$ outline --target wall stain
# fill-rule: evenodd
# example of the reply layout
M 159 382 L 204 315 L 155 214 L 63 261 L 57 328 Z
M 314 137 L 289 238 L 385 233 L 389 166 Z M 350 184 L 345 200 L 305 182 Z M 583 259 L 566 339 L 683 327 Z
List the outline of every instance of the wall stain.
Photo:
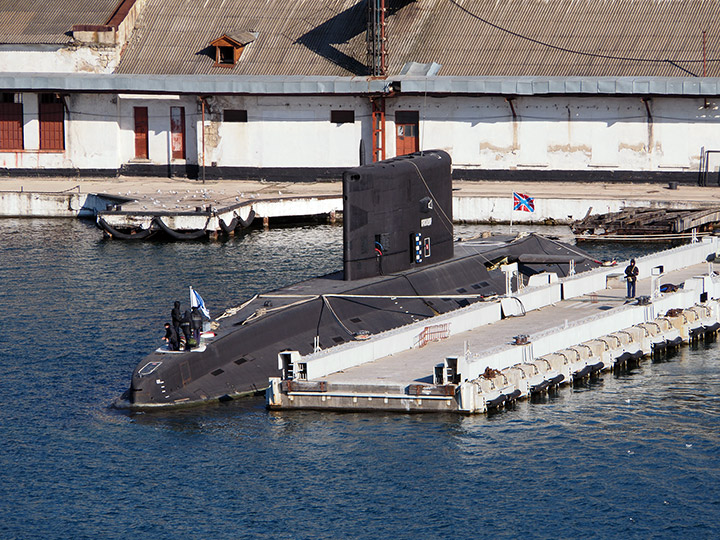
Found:
M 639 153 L 647 153 L 648 148 L 645 143 L 629 144 L 631 143 L 618 142 L 618 151 L 628 150 Z
M 486 150 L 503 153 L 513 152 L 513 146 L 503 146 L 505 147 L 493 145 L 492 143 L 486 142 L 479 142 L 479 150 L 481 151 Z
M 559 145 L 548 145 L 547 152 L 556 153 L 573 153 L 580 152 L 588 155 L 588 156 L 592 154 L 592 150 L 590 146 L 586 145 L 576 145 L 566 144 L 562 145 L 558 144 Z

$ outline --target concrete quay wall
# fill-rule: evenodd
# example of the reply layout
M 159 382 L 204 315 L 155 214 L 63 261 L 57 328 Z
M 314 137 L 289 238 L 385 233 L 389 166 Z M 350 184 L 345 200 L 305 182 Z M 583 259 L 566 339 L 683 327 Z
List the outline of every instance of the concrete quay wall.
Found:
M 139 215 L 159 212 L 167 215 L 191 213 L 198 207 L 212 206 L 218 214 L 250 203 L 259 216 L 307 216 L 342 210 L 341 182 L 293 183 L 227 180 L 202 183 L 178 179 L 129 177 L 109 179 L 85 179 L 59 177 L 50 179 L 28 178 L 1 179 L 0 216 L 55 217 L 75 217 L 83 209 L 83 215 L 105 211 L 105 201 L 95 204 L 84 202 L 87 197 L 118 198 L 125 212 L 131 211 Z M 534 181 L 525 185 L 502 181 L 472 181 L 454 180 L 453 185 L 453 214 L 455 222 L 514 223 L 566 223 L 583 218 L 589 213 L 615 212 L 630 207 L 680 209 L 694 209 L 706 207 L 720 207 L 720 194 L 712 187 L 681 185 L 675 190 L 669 190 L 654 184 L 625 184 L 611 183 L 599 184 Z M 513 211 L 512 191 L 520 191 L 534 197 L 535 212 Z M 71 193 L 80 200 L 72 203 L 69 211 L 66 197 Z
M 296 361 L 304 365 L 295 367 L 294 373 L 305 373 L 308 379 L 318 378 L 391 355 L 413 349 L 424 329 L 447 325 L 447 337 L 500 321 L 503 317 L 518 315 L 515 306 L 524 305 L 526 310 L 536 309 L 556 303 L 563 299 L 576 297 L 581 289 L 584 294 L 605 289 L 608 275 L 619 272 L 623 268 L 623 264 L 608 268 L 599 268 L 586 273 L 570 276 L 550 284 L 524 288 L 514 293 L 510 302 L 504 299 L 486 303 L 477 303 L 433 318 L 429 321 L 422 321 L 375 335 L 366 342 L 350 342 L 305 356 L 297 356 Z M 650 274 L 651 265 L 665 264 L 668 271 L 694 265 L 713 257 L 720 248 L 719 238 L 711 237 L 697 243 L 670 249 L 638 259 L 638 266 Z M 627 307 L 618 313 L 614 310 L 604 318 L 598 316 L 597 331 L 606 332 L 606 324 L 619 328 L 633 325 L 640 321 L 640 311 Z M 700 295 L 694 291 L 684 291 L 673 296 L 681 299 L 682 294 Z M 689 305 L 687 300 L 674 307 L 685 307 Z M 611 316 L 621 317 L 616 321 L 607 322 Z M 567 297 L 564 292 L 567 285 L 570 293 Z M 501 365 L 503 361 L 499 361 L 491 366 Z
M 22 192 L 0 192 L 0 217 L 59 217 L 64 218 L 93 217 L 99 212 L 105 210 L 108 204 L 114 204 L 126 199 L 108 195 L 72 192 L 60 192 L 56 193 L 20 191 Z
M 448 410 L 471 413 L 486 411 L 496 400 L 513 399 L 529 395 L 533 379 L 535 385 L 569 383 L 596 370 L 610 369 L 627 354 L 643 356 L 652 352 L 655 345 L 691 340 L 693 334 L 720 325 L 720 311 L 717 300 L 720 296 L 720 280 L 714 274 L 685 278 L 683 288 L 674 293 L 654 294 L 651 303 L 627 305 L 575 321 L 559 321 L 559 326 L 534 333 L 530 327 L 526 344 L 501 344 L 492 349 L 476 353 L 457 351 L 457 340 L 444 346 L 446 358 L 438 357 L 440 372 L 451 375 L 437 379 L 437 367 L 433 385 L 417 384 L 408 379 L 404 392 L 379 380 L 362 387 L 343 387 L 335 383 L 321 387 L 313 386 L 310 392 L 283 390 L 282 381 L 273 379 L 267 397 L 270 408 L 302 408 L 373 409 L 415 411 Z M 498 322 L 503 316 L 517 315 L 513 307 L 504 313 L 507 298 L 490 304 L 474 304 L 450 314 L 380 334 L 361 344 L 350 343 L 303 357 L 296 353 L 292 359 L 294 373 L 303 373 L 310 384 L 332 374 L 397 354 L 406 354 L 416 346 L 423 330 L 447 326 L 446 338 Z M 616 267 L 570 277 L 515 292 L 510 306 L 521 304 L 538 308 L 556 303 L 565 298 L 563 292 L 567 284 L 571 299 L 582 289 L 593 292 L 605 289 L 609 274 L 619 271 Z M 698 243 L 668 250 L 639 259 L 638 263 L 646 270 L 663 265 L 666 272 L 694 266 L 716 256 L 719 246 L 716 237 Z M 497 382 L 490 383 L 484 376 L 488 368 L 499 373 Z M 362 400 L 366 396 L 384 396 L 371 403 Z M 453 388 L 454 400 L 448 401 L 448 392 Z M 668 317 L 672 310 L 680 310 L 680 314 Z
M 625 312 L 612 314 L 599 320 L 581 321 L 566 330 L 546 332 L 544 336 L 531 336 L 531 343 L 486 356 L 474 364 L 470 362 L 463 364 L 463 382 L 459 384 L 456 396 L 458 413 L 483 413 L 494 407 L 532 395 L 534 387 L 543 384 L 557 386 L 585 378 L 596 372 L 609 370 L 616 366 L 647 356 L 664 354 L 666 350 L 716 333 L 720 327 L 720 302 L 715 299 L 700 303 L 698 290 L 689 290 L 669 295 L 650 306 L 628 308 Z M 715 298 L 720 292 L 720 282 L 712 279 Z M 661 314 L 652 318 L 653 310 Z
M 708 205 L 707 201 L 677 201 L 669 198 L 663 201 L 640 199 L 567 198 L 561 197 L 534 197 L 534 212 L 513 210 L 513 196 L 510 192 L 506 197 L 457 196 L 453 198 L 453 218 L 455 222 L 474 223 L 511 223 L 526 224 L 551 222 L 559 224 L 569 224 L 590 214 L 602 214 L 619 212 L 626 208 L 659 208 L 671 210 L 689 210 Z
M 459 363 L 458 382 L 436 376 L 434 384 L 391 384 L 380 381 L 374 382 L 347 384 L 317 380 L 283 380 L 271 377 L 265 399 L 270 409 L 305 409 L 406 412 L 452 412 L 466 414 L 479 414 L 533 394 L 545 392 L 550 387 L 571 384 L 575 381 L 649 355 L 657 356 L 672 348 L 717 332 L 720 327 L 720 305 L 716 299 L 691 306 L 672 316 L 660 316 L 647 321 L 640 310 L 629 310 L 623 317 L 609 316 L 605 332 L 600 331 L 601 324 L 590 330 L 586 324 L 576 325 L 573 332 L 592 330 L 589 334 L 566 339 L 567 346 L 558 349 L 560 341 L 550 348 L 554 351 L 535 357 L 531 345 L 519 346 L 483 359 L 482 368 L 473 379 L 467 364 Z M 454 374 L 455 368 L 447 362 L 463 358 L 454 357 L 439 365 L 440 372 Z M 669 297 L 666 304 L 675 305 L 676 298 Z M 635 321 L 631 326 L 616 326 Z M 553 340 L 557 337 L 549 332 L 548 337 Z M 487 367 L 492 370 L 488 376 Z
M 535 212 L 512 211 L 512 197 L 461 196 L 453 198 L 453 221 L 463 223 L 505 223 L 542 224 L 548 222 L 567 224 L 585 217 L 589 211 L 596 213 L 618 212 L 627 207 L 681 209 L 694 209 L 707 204 L 687 201 L 664 201 L 597 199 L 592 200 L 580 199 L 552 198 L 535 199 Z M 160 209 L 142 197 L 136 205 L 128 205 L 128 210 L 118 213 L 106 211 L 107 204 L 127 202 L 127 198 L 118 198 L 105 194 L 82 193 L 18 192 L 0 192 L 0 217 L 93 217 L 99 213 L 113 226 L 132 226 L 137 223 L 144 223 L 148 215 L 162 213 L 170 218 L 187 212 Z M 342 211 L 342 197 L 330 195 L 325 197 L 307 196 L 245 201 L 242 205 L 251 205 L 259 217 L 282 217 L 313 216 Z M 235 208 L 208 200 L 220 215 Z M 203 228 L 193 221 L 187 228 Z

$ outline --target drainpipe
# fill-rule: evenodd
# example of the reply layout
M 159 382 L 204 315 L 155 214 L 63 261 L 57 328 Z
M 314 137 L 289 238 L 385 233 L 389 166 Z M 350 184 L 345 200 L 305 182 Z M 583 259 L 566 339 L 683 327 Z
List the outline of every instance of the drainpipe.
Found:
M 650 123 L 653 123 L 653 119 L 649 104 L 650 104 L 652 98 L 647 97 L 643 98 L 642 99 L 645 106 L 649 124 Z
M 512 125 L 513 129 L 513 143 L 512 147 L 513 149 L 512 153 L 514 154 L 518 149 L 519 145 L 518 138 L 518 124 L 517 120 L 518 118 L 517 113 L 514 106 L 514 97 L 506 97 L 505 100 L 508 104 L 511 110 L 513 121 Z
M 200 98 L 201 102 L 202 116 L 202 179 L 203 185 L 205 182 L 205 98 L 201 96 Z
M 648 97 L 644 97 L 642 100 L 645 106 L 646 110 L 648 125 L 648 152 L 652 153 L 652 148 L 654 143 L 653 138 L 653 122 L 654 122 L 652 114 L 650 107 L 650 103 L 652 98 Z
M 505 100 L 508 104 L 510 106 L 513 118 L 513 122 L 517 120 L 517 115 L 516 111 L 514 107 L 514 97 L 507 97 L 509 98 L 505 98 Z

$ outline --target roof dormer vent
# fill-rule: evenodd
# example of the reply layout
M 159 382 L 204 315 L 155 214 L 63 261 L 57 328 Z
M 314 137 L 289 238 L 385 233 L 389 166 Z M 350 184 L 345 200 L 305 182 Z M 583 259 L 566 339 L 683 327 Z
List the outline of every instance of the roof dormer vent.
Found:
M 211 42 L 209 45 L 215 48 L 215 67 L 233 67 L 237 62 L 246 46 L 257 38 L 258 32 L 251 32 L 245 31 L 236 33 L 228 33 L 224 34 L 219 38 Z

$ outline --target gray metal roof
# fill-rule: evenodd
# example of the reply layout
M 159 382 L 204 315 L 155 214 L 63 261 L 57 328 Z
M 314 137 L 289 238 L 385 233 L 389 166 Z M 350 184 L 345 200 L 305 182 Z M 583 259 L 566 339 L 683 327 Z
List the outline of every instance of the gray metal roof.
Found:
M 395 0 L 388 2 L 387 29 L 390 75 L 398 74 L 407 62 L 442 64 L 441 76 L 532 76 L 647 77 L 703 75 L 703 30 L 706 30 L 707 75 L 720 77 L 720 0 Z M 353 76 L 367 74 L 365 31 L 367 4 L 361 0 L 148 0 L 137 24 L 137 30 L 124 52 L 117 73 L 178 74 Z M 237 65 L 230 69 L 215 66 L 213 53 L 205 47 L 233 27 L 260 32 L 258 38 L 246 47 Z
M 66 1 L 50 0 L 0 0 L 0 44 L 61 44 L 73 41 L 69 33 L 74 25 L 103 25 L 112 15 L 120 0 L 70 0 Z
M 395 0 L 388 2 L 387 27 L 390 75 L 396 75 L 408 62 L 443 65 L 439 75 L 459 77 L 475 76 L 608 77 L 670 77 L 703 74 L 705 58 L 708 76 L 720 77 L 720 0 Z M 367 72 L 365 29 L 367 3 L 363 0 L 146 0 L 116 72 L 123 74 L 141 74 L 251 76 L 364 76 Z M 72 25 L 104 24 L 121 0 L 0 0 L 0 44 L 69 43 Z M 214 51 L 207 45 L 227 31 L 257 32 L 259 36 L 245 47 L 238 63 L 231 68 L 215 66 Z
M 720 78 L 672 77 L 439 77 L 394 76 L 385 80 L 362 77 L 292 76 L 200 76 L 190 77 L 178 75 L 155 76 L 141 75 L 61 74 L 0 73 L 0 91 L 27 91 L 139 93 L 206 95 L 220 94 L 293 95 L 333 94 L 340 95 L 363 95 L 388 93 L 390 81 L 400 81 L 402 93 L 438 95 L 450 94 L 461 95 L 609 95 L 720 96 Z

